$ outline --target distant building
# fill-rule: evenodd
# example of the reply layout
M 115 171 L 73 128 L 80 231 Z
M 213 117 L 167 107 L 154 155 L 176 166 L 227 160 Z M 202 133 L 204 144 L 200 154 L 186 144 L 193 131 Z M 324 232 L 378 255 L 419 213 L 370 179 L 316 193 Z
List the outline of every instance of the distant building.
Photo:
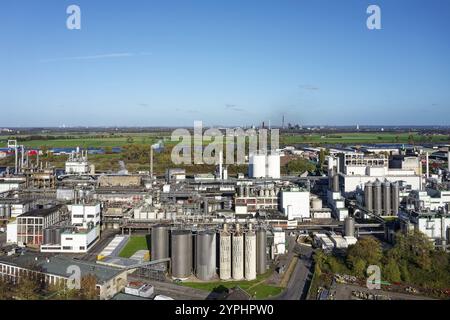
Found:
M 310 218 L 310 195 L 309 191 L 302 191 L 297 188 L 292 188 L 290 189 L 281 191 L 280 196 L 280 202 L 281 210 L 284 214 L 290 220 L 301 218 Z

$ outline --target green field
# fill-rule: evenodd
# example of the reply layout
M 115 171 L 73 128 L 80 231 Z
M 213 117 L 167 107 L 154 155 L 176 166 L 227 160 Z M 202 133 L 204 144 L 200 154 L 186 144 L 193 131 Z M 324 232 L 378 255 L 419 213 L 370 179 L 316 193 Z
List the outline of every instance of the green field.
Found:
M 150 239 L 148 236 L 132 236 L 127 243 L 120 253 L 119 256 L 124 258 L 128 258 L 130 257 L 139 250 L 149 250 L 150 246 L 149 247 Z
M 238 286 L 245 291 L 254 298 L 259 299 L 264 299 L 276 296 L 282 292 L 284 288 L 271 285 L 264 284 L 264 280 L 273 272 L 269 270 L 266 274 L 257 276 L 257 279 L 250 281 L 225 281 L 203 282 L 183 282 L 179 285 L 181 285 L 202 290 L 210 292 L 214 291 L 217 292 L 222 292 L 229 288 L 233 288 Z

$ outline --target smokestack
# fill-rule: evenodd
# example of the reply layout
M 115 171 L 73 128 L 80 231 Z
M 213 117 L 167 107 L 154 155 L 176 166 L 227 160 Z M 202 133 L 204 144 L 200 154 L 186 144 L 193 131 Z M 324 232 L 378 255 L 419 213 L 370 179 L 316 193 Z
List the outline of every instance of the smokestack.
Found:
M 426 152 L 426 177 L 428 180 L 429 176 L 429 154 L 430 153 Z
M 153 147 L 151 144 L 150 149 L 150 178 L 153 179 Z
M 223 178 L 223 151 L 220 151 L 219 154 L 219 175 L 221 181 Z

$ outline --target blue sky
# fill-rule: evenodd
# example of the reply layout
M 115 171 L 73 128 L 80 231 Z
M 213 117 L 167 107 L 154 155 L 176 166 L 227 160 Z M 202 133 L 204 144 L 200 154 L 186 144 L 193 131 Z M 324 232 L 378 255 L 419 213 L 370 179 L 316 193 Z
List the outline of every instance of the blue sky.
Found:
M 208 125 L 245 125 L 271 121 L 274 126 L 281 123 L 282 113 L 291 123 L 330 125 L 449 125 L 450 95 L 450 1 L 444 0 L 328 0 L 207 0 L 116 1 L 96 0 L 3 0 L 0 5 L 0 106 L 3 112 L 0 126 L 134 126 L 192 126 L 194 120 L 201 120 Z M 72 4 L 80 5 L 82 14 L 82 30 L 66 29 L 66 8 Z M 368 30 L 366 26 L 367 8 L 371 3 L 381 6 L 382 30 Z

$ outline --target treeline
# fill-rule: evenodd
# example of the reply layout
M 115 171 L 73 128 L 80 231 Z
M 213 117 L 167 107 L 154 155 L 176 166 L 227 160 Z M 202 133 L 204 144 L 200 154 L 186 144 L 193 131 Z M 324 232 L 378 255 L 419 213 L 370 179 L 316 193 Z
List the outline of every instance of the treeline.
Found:
M 380 267 L 383 281 L 387 281 L 393 283 L 402 283 L 428 289 L 446 289 L 450 288 L 450 254 L 440 250 L 435 250 L 433 245 L 423 233 L 416 232 L 406 235 L 398 233 L 396 237 L 396 243 L 391 249 L 383 250 L 380 242 L 376 239 L 372 237 L 363 238 L 354 245 L 350 246 L 345 255 L 341 256 L 326 255 L 323 251 L 319 250 L 315 252 L 314 258 L 316 275 L 319 276 L 323 273 L 344 274 L 349 274 L 360 278 L 367 277 L 366 271 L 369 265 L 376 265 Z

